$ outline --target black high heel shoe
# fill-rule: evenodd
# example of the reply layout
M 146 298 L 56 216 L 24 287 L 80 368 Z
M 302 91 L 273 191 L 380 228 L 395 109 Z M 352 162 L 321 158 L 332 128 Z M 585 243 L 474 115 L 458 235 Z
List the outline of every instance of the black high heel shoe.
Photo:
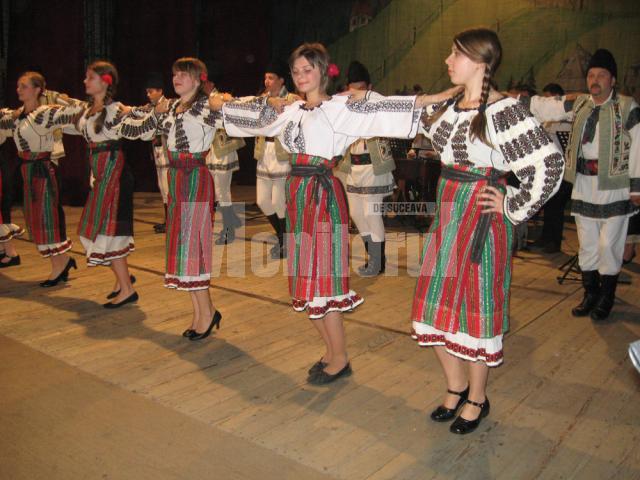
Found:
M 478 417 L 474 420 L 469 420 L 465 419 L 461 416 L 458 416 L 455 421 L 451 424 L 450 429 L 451 433 L 459 434 L 462 435 L 470 433 L 477 429 L 482 419 L 488 415 L 490 411 L 490 404 L 488 398 L 485 397 L 485 401 L 481 403 L 473 402 L 475 401 L 467 400 L 466 402 L 481 409 Z
M 199 333 L 194 330 L 194 333 L 187 338 L 192 341 L 196 341 L 201 340 L 207 338 L 210 334 L 214 326 L 218 329 L 220 328 L 220 324 L 222 316 L 217 309 L 208 328 L 205 332 Z
M 113 291 L 106 296 L 107 299 L 111 299 L 116 297 L 119 295 L 120 291 L 120 289 L 116 291 Z M 130 280 L 132 285 L 136 283 L 136 278 L 134 275 L 130 275 Z
M 130 295 L 130 296 L 118 303 L 113 303 L 111 302 L 103 304 L 103 307 L 107 309 L 113 309 L 118 308 L 124 305 L 129 303 L 136 302 L 139 298 L 138 294 L 134 290 L 134 293 Z
M 443 405 L 438 406 L 431 414 L 430 417 L 433 421 L 438 422 L 445 422 L 450 420 L 454 418 L 459 410 L 464 404 L 467 401 L 469 393 L 469 385 L 465 390 L 461 392 L 457 392 L 447 389 L 447 392 L 450 394 L 459 396 L 460 398 L 456 405 L 453 409 L 448 408 Z
M 183 331 L 182 336 L 186 338 L 189 338 L 195 334 L 196 334 L 195 330 L 190 328 Z
M 68 275 L 71 268 L 77 269 L 77 265 L 75 259 L 70 258 L 62 272 L 54 279 L 48 279 L 40 283 L 39 285 L 44 288 L 56 286 L 60 281 L 66 282 L 68 279 Z

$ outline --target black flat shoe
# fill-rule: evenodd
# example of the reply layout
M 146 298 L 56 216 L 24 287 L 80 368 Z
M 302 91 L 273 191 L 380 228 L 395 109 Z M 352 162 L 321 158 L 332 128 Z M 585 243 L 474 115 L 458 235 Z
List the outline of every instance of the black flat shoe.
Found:
M 130 296 L 118 303 L 113 303 L 111 302 L 103 304 L 103 307 L 107 309 L 113 309 L 118 308 L 124 305 L 129 303 L 136 302 L 139 298 L 137 291 L 130 295 Z
M 474 420 L 469 420 L 465 419 L 461 416 L 458 416 L 455 421 L 451 424 L 450 429 L 451 433 L 463 435 L 473 432 L 480 424 L 481 420 L 489 414 L 490 410 L 490 404 L 487 397 L 483 403 L 479 403 L 469 400 L 465 401 L 468 403 L 480 408 L 480 412 L 478 418 Z
M 68 275 L 71 268 L 77 269 L 77 265 L 75 259 L 70 258 L 62 272 L 54 279 L 48 279 L 44 281 L 39 284 L 41 287 L 46 288 L 55 286 L 62 281 L 66 282 L 68 279 Z
M 352 370 L 349 362 L 340 371 L 335 374 L 329 374 L 324 370 L 320 370 L 316 375 L 310 375 L 307 381 L 309 384 L 316 385 L 324 385 L 333 382 L 342 377 L 351 375 Z
M 207 338 L 210 334 L 214 326 L 218 329 L 220 328 L 220 324 L 222 316 L 217 309 L 209 326 L 206 331 L 202 333 L 198 333 L 198 332 L 194 330 L 194 334 L 187 338 L 192 341 L 196 341 L 201 340 Z
M 469 392 L 469 385 L 465 390 L 461 392 L 457 392 L 447 389 L 448 394 L 456 395 L 460 397 L 459 401 L 453 409 L 449 409 L 443 405 L 438 406 L 430 415 L 431 420 L 438 422 L 445 422 L 453 419 L 456 415 L 458 411 L 464 404 L 467 401 Z
M 11 257 L 5 254 L 2 258 L 6 257 L 11 259 L 7 262 L 0 262 L 0 268 L 5 268 L 13 266 L 17 266 L 21 264 L 20 256 L 18 255 Z
M 116 297 L 119 295 L 120 291 L 121 290 L 116 290 L 118 291 L 113 291 L 105 297 L 108 299 L 111 299 Z M 136 278 L 134 275 L 130 275 L 130 280 L 132 285 L 136 283 Z
M 323 370 L 329 364 L 324 362 L 323 362 L 321 357 L 321 359 L 312 365 L 308 372 L 309 375 L 314 375 L 318 373 Z

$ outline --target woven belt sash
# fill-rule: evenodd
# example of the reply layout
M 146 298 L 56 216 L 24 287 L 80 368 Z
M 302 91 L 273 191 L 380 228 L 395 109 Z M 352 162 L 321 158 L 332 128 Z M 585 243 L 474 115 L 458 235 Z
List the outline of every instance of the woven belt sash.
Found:
M 32 162 L 36 162 L 46 160 L 50 160 L 51 152 L 40 152 L 22 151 L 18 151 L 18 157 L 27 163 Z
M 489 185 L 495 187 L 498 185 L 497 181 L 504 175 L 503 172 L 493 170 L 489 176 L 486 176 L 472 172 L 447 167 L 443 167 L 441 173 L 442 178 L 451 181 L 465 183 L 470 183 L 482 181 L 487 181 Z M 471 251 L 471 261 L 476 264 L 480 263 L 482 255 L 482 251 L 488 235 L 493 217 L 493 212 L 489 213 L 481 213 L 479 221 L 473 237 Z
M 366 153 L 362 154 L 352 154 L 351 157 L 351 163 L 354 165 L 370 165 L 372 162 L 370 154 Z
M 320 198 L 318 192 L 319 186 L 326 190 L 328 195 L 333 194 L 333 187 L 331 178 L 333 175 L 332 170 L 324 165 L 320 164 L 321 165 L 293 165 L 290 174 L 291 176 L 300 177 L 313 177 L 313 181 L 314 183 L 312 193 L 312 197 L 318 205 Z
M 189 170 L 206 165 L 206 157 L 209 152 L 208 151 L 200 152 L 188 152 L 168 151 L 169 166 L 172 168 Z
M 117 151 L 121 149 L 121 143 L 118 141 L 110 141 L 108 142 L 93 142 L 89 143 L 89 148 L 91 153 L 99 153 L 109 151 L 114 152 L 112 151 Z
M 577 172 L 583 175 L 590 176 L 594 176 L 598 175 L 598 159 L 593 159 L 589 160 L 579 157 L 577 163 L 577 169 L 576 167 Z

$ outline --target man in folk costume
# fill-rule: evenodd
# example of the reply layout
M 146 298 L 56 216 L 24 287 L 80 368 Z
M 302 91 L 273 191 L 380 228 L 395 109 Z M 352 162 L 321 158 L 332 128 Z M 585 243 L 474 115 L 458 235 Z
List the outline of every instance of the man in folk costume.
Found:
M 167 171 L 169 164 L 166 155 L 166 142 L 161 135 L 155 135 L 152 140 L 152 151 L 157 172 L 158 186 L 162 197 L 164 209 L 164 222 L 153 226 L 154 230 L 158 234 L 166 232 L 166 219 L 168 199 L 168 184 Z M 151 108 L 165 100 L 163 92 L 164 86 L 162 74 L 158 72 L 150 72 L 145 85 L 147 97 L 149 100 Z
M 278 242 L 270 251 L 271 259 L 286 258 L 284 239 L 286 227 L 285 213 L 286 213 L 285 183 L 291 169 L 290 160 L 290 155 L 283 147 L 279 140 L 274 137 L 255 137 L 254 157 L 257 161 L 256 176 L 256 191 L 257 205 L 269 220 L 277 236 Z M 281 61 L 275 59 L 266 67 L 264 76 L 265 96 L 286 98 L 293 101 L 296 97 L 288 92 L 286 86 L 286 79 L 289 73 L 288 65 Z
M 353 144 L 341 163 L 339 169 L 347 174 L 346 185 L 350 214 L 358 229 L 359 233 L 363 240 L 368 257 L 366 263 L 357 269 L 362 276 L 377 276 L 385 271 L 385 233 L 383 219 L 381 210 L 375 208 L 375 204 L 380 205 L 385 197 L 391 194 L 394 188 L 393 172 L 395 165 L 388 140 L 378 138 L 360 139 Z M 348 89 L 353 90 L 371 90 L 371 85 L 369 72 L 363 64 L 354 60 L 349 66 L 347 76 Z
M 212 144 L 206 158 L 206 164 L 214 182 L 214 189 L 217 208 L 221 211 L 223 225 L 220 235 L 215 242 L 216 246 L 231 243 L 235 240 L 235 229 L 241 225 L 241 221 L 236 214 L 233 206 L 231 192 L 231 183 L 233 172 L 238 171 L 240 167 L 237 150 L 245 146 L 245 139 L 229 137 L 223 128 L 216 130 Z M 218 63 L 211 60 L 205 63 L 209 73 L 203 81 L 203 87 L 206 94 L 215 95 L 219 93 L 215 83 L 221 74 L 221 69 Z
M 607 318 L 613 306 L 618 277 L 621 266 L 629 217 L 637 212 L 640 206 L 640 106 L 630 97 L 616 93 L 617 67 L 614 57 L 608 50 L 600 49 L 595 52 L 588 65 L 586 82 L 590 95 L 580 95 L 571 105 L 562 98 L 550 99 L 535 97 L 531 100 L 531 110 L 537 117 L 553 121 L 573 118 L 573 125 L 566 156 L 566 179 L 574 184 L 572 195 L 572 213 L 575 217 L 580 247 L 579 260 L 585 293 L 582 302 L 571 311 L 574 316 L 589 316 L 598 322 Z

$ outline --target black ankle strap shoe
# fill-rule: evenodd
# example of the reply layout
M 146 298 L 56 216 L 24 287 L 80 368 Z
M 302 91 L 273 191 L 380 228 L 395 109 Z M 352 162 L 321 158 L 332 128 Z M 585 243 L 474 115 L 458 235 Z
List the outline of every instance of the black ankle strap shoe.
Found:
M 461 392 L 457 392 L 447 389 L 448 394 L 456 395 L 460 397 L 456 406 L 452 409 L 448 408 L 443 405 L 438 406 L 431 414 L 430 417 L 433 421 L 438 422 L 445 422 L 453 419 L 459 410 L 464 404 L 467 401 L 469 393 L 469 385 L 465 390 Z
M 456 419 L 450 426 L 450 430 L 452 433 L 464 435 L 472 432 L 478 428 L 482 419 L 488 415 L 490 411 L 490 406 L 489 399 L 486 397 L 484 402 L 480 403 L 469 400 L 466 402 L 479 408 L 480 408 L 480 412 L 478 416 L 475 420 L 467 420 L 460 415 Z

